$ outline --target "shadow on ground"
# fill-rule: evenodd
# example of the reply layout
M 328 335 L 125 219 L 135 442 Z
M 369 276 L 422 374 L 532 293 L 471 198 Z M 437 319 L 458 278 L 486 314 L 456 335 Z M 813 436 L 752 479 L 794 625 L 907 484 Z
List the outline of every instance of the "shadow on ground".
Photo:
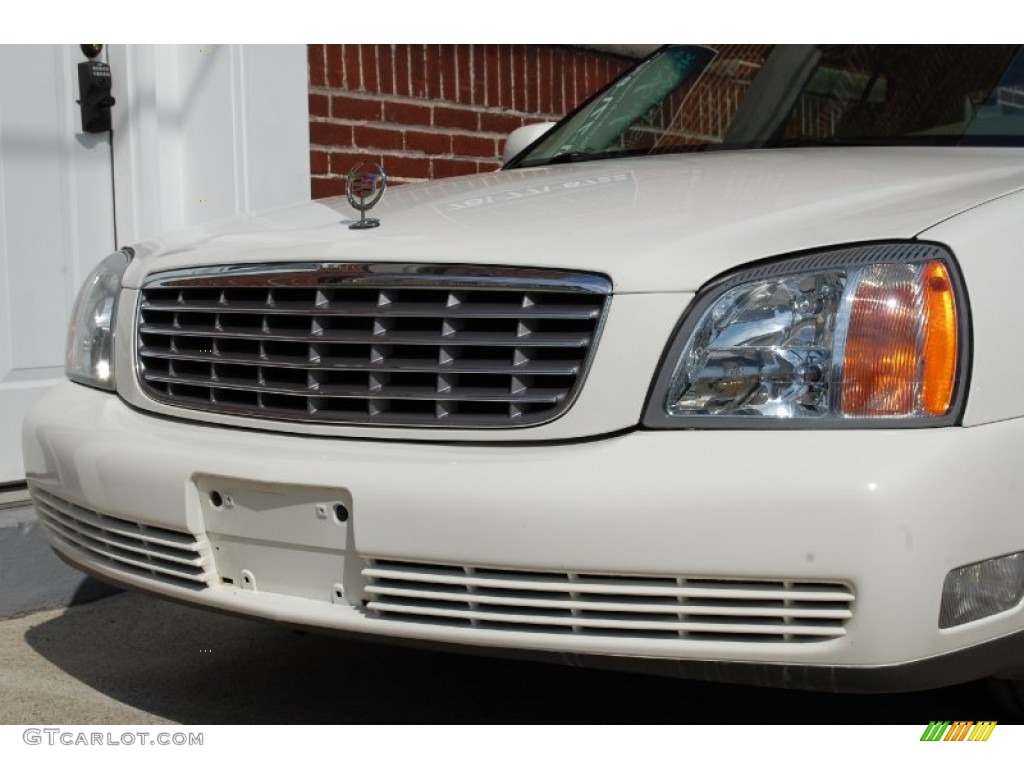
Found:
M 739 723 L 927 724 L 932 719 L 1011 720 L 994 702 L 982 682 L 925 693 L 868 696 L 805 693 L 677 680 L 423 651 L 321 636 L 184 607 L 135 594 L 124 594 L 70 610 L 27 631 L 26 638 L 33 650 L 82 683 L 119 702 L 183 724 L 272 723 Z

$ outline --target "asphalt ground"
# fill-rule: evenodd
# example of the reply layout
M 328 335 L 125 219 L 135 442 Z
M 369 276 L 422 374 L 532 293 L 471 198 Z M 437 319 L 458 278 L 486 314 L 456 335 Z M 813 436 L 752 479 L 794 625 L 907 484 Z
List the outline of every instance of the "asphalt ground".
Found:
M 0 724 L 396 724 L 487 723 L 512 724 L 641 723 L 664 724 L 926 724 L 932 720 L 997 720 L 1000 724 L 1021 721 L 1000 708 L 982 682 L 933 691 L 894 695 L 836 695 L 706 683 L 426 651 L 296 632 L 292 629 L 204 611 L 126 592 L 88 604 L 0 621 Z

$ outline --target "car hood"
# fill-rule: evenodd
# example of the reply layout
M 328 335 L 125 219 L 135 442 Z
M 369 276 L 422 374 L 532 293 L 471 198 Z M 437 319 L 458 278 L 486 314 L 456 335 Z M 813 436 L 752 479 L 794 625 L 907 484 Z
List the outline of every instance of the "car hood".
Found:
M 1024 188 L 1024 150 L 977 148 L 806 148 L 781 150 L 731 151 L 600 161 L 501 172 L 402 186 L 389 190 L 371 214 L 383 223 L 376 229 L 353 231 L 346 226 L 358 217 L 343 196 L 190 228 L 137 246 L 138 260 L 125 278 L 127 287 L 137 287 L 145 273 L 203 265 L 283 262 L 395 262 L 462 263 L 567 268 L 608 274 L 618 293 L 695 290 L 717 274 L 750 261 L 806 249 L 867 240 L 914 237 L 934 224 L 992 199 Z

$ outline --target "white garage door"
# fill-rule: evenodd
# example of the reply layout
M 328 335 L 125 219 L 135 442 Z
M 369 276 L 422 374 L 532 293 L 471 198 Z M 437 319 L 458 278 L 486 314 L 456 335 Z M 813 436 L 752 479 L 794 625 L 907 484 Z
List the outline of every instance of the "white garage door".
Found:
M 65 333 L 75 291 L 89 270 L 115 247 L 110 134 L 86 134 L 79 132 L 77 63 L 86 60 L 77 45 L 0 46 L 0 485 L 23 479 L 20 439 L 20 424 L 29 405 L 62 377 Z

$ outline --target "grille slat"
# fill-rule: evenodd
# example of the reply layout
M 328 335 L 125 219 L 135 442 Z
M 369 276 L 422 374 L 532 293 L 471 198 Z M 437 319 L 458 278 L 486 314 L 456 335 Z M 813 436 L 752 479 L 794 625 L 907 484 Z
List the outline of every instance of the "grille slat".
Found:
M 724 625 L 708 622 L 684 621 L 650 621 L 588 618 L 580 616 L 555 616 L 534 614 L 527 611 L 512 613 L 497 613 L 476 608 L 456 609 L 439 608 L 421 605 L 397 605 L 393 603 L 371 601 L 365 607 L 371 611 L 401 613 L 414 616 L 460 619 L 468 621 L 519 624 L 586 629 L 610 629 L 620 632 L 632 630 L 644 632 L 667 632 L 675 636 L 680 633 L 695 634 L 708 632 L 721 633 Z M 789 625 L 785 625 L 785 635 L 821 638 L 831 638 L 845 635 L 845 631 L 840 628 Z M 754 623 L 749 624 L 731 623 L 726 625 L 727 631 L 741 636 L 748 634 L 762 635 L 766 633 L 766 625 Z M 768 625 L 774 627 L 783 625 Z
M 399 359 L 393 359 L 387 362 L 347 362 L 315 361 L 294 362 L 278 359 L 272 364 L 277 368 L 287 368 L 311 371 L 353 371 L 395 373 L 410 372 L 439 373 L 473 373 L 513 375 L 564 376 L 575 376 L 580 370 L 579 364 L 557 366 L 544 363 L 527 362 L 517 365 L 496 361 L 468 361 L 452 360 L 446 363 L 403 362 Z M 222 354 L 216 351 L 208 354 L 191 354 L 187 352 L 172 352 L 161 348 L 143 346 L 139 351 L 140 356 L 153 360 L 159 359 L 255 366 L 265 365 L 267 360 L 257 354 L 248 356 Z
M 197 588 L 210 584 L 212 577 L 212 559 L 206 545 L 194 537 L 183 533 L 127 521 L 100 514 L 71 503 L 38 489 L 32 489 L 32 497 L 40 520 L 53 537 L 65 544 L 107 561 L 109 565 L 135 573 L 141 573 L 182 586 Z
M 73 523 L 70 519 L 58 519 L 56 515 L 51 514 L 46 523 L 57 527 L 69 537 L 83 540 L 88 539 L 114 553 L 121 552 L 127 557 L 134 555 L 140 555 L 148 559 L 156 554 L 162 562 L 187 566 L 201 565 L 201 559 L 198 555 L 191 557 L 183 557 L 166 548 L 133 544 L 121 537 L 107 533 L 103 529 Z
M 326 344 L 386 344 L 441 345 L 494 347 L 551 347 L 584 348 L 590 344 L 591 335 L 581 333 L 546 333 L 536 332 L 518 337 L 512 333 L 479 333 L 456 331 L 446 335 L 442 331 L 430 332 L 400 331 L 375 333 L 371 330 L 363 331 L 342 331 L 334 329 L 311 332 L 299 330 L 285 331 L 235 331 L 219 330 L 215 326 L 203 327 L 181 327 L 143 323 L 139 329 L 140 334 L 219 339 L 236 339 L 272 341 L 294 341 L 307 339 Z
M 427 305 L 397 306 L 346 306 L 341 302 L 336 302 L 336 306 L 316 306 L 310 303 L 309 308 L 279 307 L 251 302 L 229 305 L 218 302 L 202 301 L 184 303 L 161 301 L 143 301 L 141 305 L 142 310 L 182 313 L 288 315 L 306 317 L 336 315 L 341 309 L 347 316 L 360 317 L 413 317 L 436 318 L 552 319 L 561 320 L 595 320 L 600 314 L 600 308 L 581 309 L 557 305 L 528 307 L 515 309 L 496 305 L 477 305 L 466 307 L 435 307 Z
M 646 586 L 642 578 L 632 579 L 626 578 L 604 581 L 588 581 L 585 577 L 555 581 L 547 576 L 536 576 L 529 572 L 517 573 L 513 576 L 489 576 L 476 571 L 472 576 L 463 573 L 461 568 L 455 568 L 453 573 L 440 573 L 419 569 L 414 565 L 396 566 L 390 564 L 386 567 L 370 566 L 363 571 L 365 577 L 376 579 L 400 580 L 428 584 L 449 584 L 521 591 L 550 591 L 632 596 L 637 597 L 718 598 L 724 595 L 735 600 L 795 600 L 813 602 L 852 601 L 852 593 L 833 584 L 829 590 L 803 590 L 798 586 L 790 588 L 767 586 L 760 590 L 753 583 L 743 582 L 742 586 L 734 588 L 728 580 L 716 581 L 714 585 L 688 586 L 690 580 L 684 579 L 681 586 L 664 586 L 652 579 L 653 584 Z M 703 585 L 709 580 L 696 580 Z
M 818 642 L 845 636 L 845 624 L 853 617 L 854 593 L 845 584 L 828 582 L 701 578 L 519 571 L 478 567 L 380 560 L 370 561 L 363 569 L 366 610 L 380 619 L 435 622 L 470 627 L 524 631 L 568 632 L 595 635 L 748 642 Z
M 140 541 L 186 552 L 197 552 L 202 547 L 193 536 L 169 530 L 146 526 L 112 517 L 99 515 L 45 492 L 37 490 L 33 492 L 39 501 L 62 516 L 127 537 Z
M 609 301 L 611 284 L 597 276 L 548 270 L 413 265 L 293 264 L 199 269 L 152 275 L 142 286 L 137 319 L 138 376 L 143 390 L 156 400 L 179 407 L 273 419 L 335 423 L 485 428 L 530 426 L 555 419 L 571 405 L 586 374 Z
M 626 601 L 579 600 L 551 598 L 507 597 L 483 594 L 478 590 L 471 592 L 445 592 L 434 590 L 422 590 L 371 585 L 364 590 L 369 594 L 404 599 L 477 604 L 487 606 L 515 606 L 525 608 L 536 608 L 584 611 L 663 614 L 677 617 L 683 610 L 677 602 L 657 603 Z M 852 615 L 849 609 L 814 609 L 736 606 L 738 607 L 696 605 L 686 605 L 685 614 L 691 616 L 776 617 L 840 620 L 849 619 Z
M 523 395 L 497 391 L 440 393 L 432 389 L 388 388 L 384 391 L 375 391 L 367 387 L 360 388 L 335 386 L 313 387 L 306 385 L 285 385 L 249 384 L 236 381 L 219 379 L 214 382 L 217 389 L 258 392 L 291 395 L 307 395 L 325 398 L 357 398 L 364 399 L 427 400 L 440 401 L 529 403 L 556 404 L 564 395 L 560 393 L 546 394 L 541 390 L 534 394 Z M 183 374 L 174 375 L 154 374 L 147 371 L 144 375 L 145 381 L 208 386 L 214 380 L 209 377 Z

